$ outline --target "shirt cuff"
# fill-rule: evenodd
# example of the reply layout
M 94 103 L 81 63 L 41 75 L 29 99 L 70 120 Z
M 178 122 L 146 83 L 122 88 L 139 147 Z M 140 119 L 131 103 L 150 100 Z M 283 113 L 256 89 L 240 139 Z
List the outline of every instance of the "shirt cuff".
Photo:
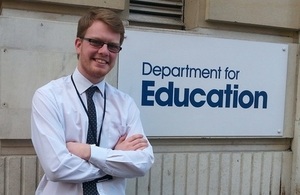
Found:
M 91 163 L 97 167 L 105 172 L 106 172 L 107 167 L 106 162 L 109 150 L 109 149 L 99 147 L 95 145 L 91 145 L 91 155 L 89 161 Z

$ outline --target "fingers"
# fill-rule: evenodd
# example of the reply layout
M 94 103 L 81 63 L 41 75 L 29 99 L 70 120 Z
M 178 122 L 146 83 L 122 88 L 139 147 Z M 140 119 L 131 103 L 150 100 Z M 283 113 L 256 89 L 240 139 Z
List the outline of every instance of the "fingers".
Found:
M 123 149 L 124 145 L 125 144 L 123 144 L 125 140 L 127 135 L 125 134 L 126 135 L 122 135 L 117 142 L 113 149 L 116 150 L 124 150 L 124 147 Z
M 124 135 L 120 137 L 114 149 L 119 150 L 125 150 L 129 151 L 142 150 L 148 147 L 148 142 L 146 138 L 141 134 L 136 134 L 129 137 L 126 136 L 128 135 Z
M 141 143 L 137 144 L 134 146 L 134 150 L 142 150 L 148 147 L 148 142 L 144 142 L 146 143 Z
M 126 134 L 122 136 L 121 136 L 118 141 L 117 144 L 120 143 L 121 143 L 125 140 L 127 135 Z
M 143 135 L 137 134 L 138 135 L 134 135 L 128 138 L 128 141 L 130 141 L 130 144 L 132 148 L 132 150 L 141 150 L 146 148 L 147 146 L 148 148 L 148 143 L 147 139 L 144 138 Z
M 141 134 L 135 134 L 131 136 L 126 139 L 130 142 L 132 142 L 138 139 L 142 139 L 143 137 L 143 135 Z

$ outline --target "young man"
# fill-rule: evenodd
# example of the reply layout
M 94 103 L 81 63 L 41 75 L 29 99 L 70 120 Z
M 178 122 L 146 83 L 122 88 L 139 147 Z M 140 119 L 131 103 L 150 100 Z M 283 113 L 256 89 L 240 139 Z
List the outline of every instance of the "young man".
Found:
M 144 133 L 140 118 L 138 109 L 132 98 L 106 83 L 104 79 L 107 74 L 114 66 L 124 38 L 124 27 L 117 14 L 109 10 L 97 9 L 89 12 L 79 20 L 75 45 L 78 58 L 78 63 L 77 67 L 72 75 L 55 80 L 38 89 L 34 95 L 32 103 L 32 141 L 40 162 L 45 173 L 36 191 L 36 195 L 75 195 L 82 194 L 125 195 L 125 178 L 129 178 L 143 176 L 151 167 L 154 161 L 152 148 Z M 89 94 L 93 86 L 94 91 Z

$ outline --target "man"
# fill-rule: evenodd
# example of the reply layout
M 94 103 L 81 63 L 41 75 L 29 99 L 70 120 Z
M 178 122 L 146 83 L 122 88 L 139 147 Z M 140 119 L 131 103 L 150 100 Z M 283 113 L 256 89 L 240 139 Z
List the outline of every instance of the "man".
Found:
M 42 167 L 45 173 L 36 191 L 36 195 L 75 195 L 82 194 L 125 195 L 125 178 L 129 178 L 143 176 L 151 167 L 154 161 L 152 148 L 143 131 L 138 109 L 132 98 L 108 84 L 104 79 L 108 72 L 113 68 L 124 38 L 124 27 L 117 14 L 109 10 L 98 9 L 91 11 L 79 20 L 75 45 L 78 58 L 78 64 L 73 74 L 50 82 L 36 91 L 32 103 L 32 141 Z

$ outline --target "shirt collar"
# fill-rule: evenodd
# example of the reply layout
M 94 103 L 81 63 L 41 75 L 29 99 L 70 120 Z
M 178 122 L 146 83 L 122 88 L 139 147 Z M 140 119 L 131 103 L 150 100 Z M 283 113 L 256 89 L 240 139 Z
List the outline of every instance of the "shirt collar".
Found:
M 73 74 L 73 78 L 76 86 L 78 90 L 79 94 L 83 94 L 89 87 L 93 86 L 97 86 L 101 92 L 102 95 L 104 91 L 105 82 L 104 80 L 98 83 L 94 84 L 92 83 L 79 72 L 78 68 L 76 68 Z

